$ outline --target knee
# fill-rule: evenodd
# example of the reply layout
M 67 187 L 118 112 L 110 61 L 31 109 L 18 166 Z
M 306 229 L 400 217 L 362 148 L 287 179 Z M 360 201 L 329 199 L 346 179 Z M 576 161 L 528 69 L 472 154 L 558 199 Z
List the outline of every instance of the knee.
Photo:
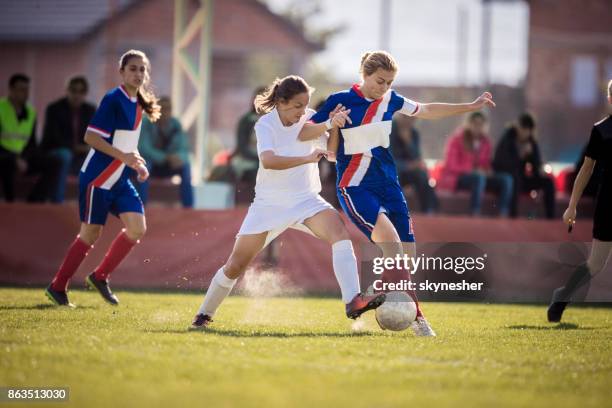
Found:
M 133 241 L 137 241 L 143 238 L 146 232 L 146 225 L 147 224 L 143 223 L 141 224 L 137 224 L 128 226 L 125 230 L 125 234 Z
M 472 190 L 479 191 L 481 191 L 485 189 L 486 185 L 487 177 L 483 174 L 477 173 L 472 176 Z
M 328 240 L 330 244 L 333 244 L 337 242 L 346 240 L 350 240 L 350 237 L 346 228 L 343 223 L 339 220 L 339 225 L 335 225 L 330 232 Z
M 246 269 L 248 265 L 248 261 L 242 258 L 234 256 L 230 256 L 230 259 L 225 263 L 224 271 L 226 276 L 231 279 L 235 279 L 239 277 Z
M 602 270 L 605 265 L 605 262 L 602 262 L 598 260 L 592 259 L 594 258 L 589 258 L 586 264 L 591 275 L 591 276 L 598 273 Z
M 98 240 L 102 233 L 103 227 L 96 225 L 89 225 L 86 227 L 81 229 L 79 233 L 79 238 L 84 242 L 91 246 Z
M 501 182 L 502 187 L 504 191 L 508 192 L 512 190 L 514 183 L 514 181 L 513 176 L 507 173 L 499 173 L 497 176 L 498 178 Z
M 188 162 L 184 164 L 181 169 L 181 177 L 184 178 L 190 179 L 191 177 L 191 166 L 189 162 Z
M 49 156 L 53 163 L 63 166 L 69 166 L 71 163 L 73 155 L 69 149 L 60 148 L 52 151 Z

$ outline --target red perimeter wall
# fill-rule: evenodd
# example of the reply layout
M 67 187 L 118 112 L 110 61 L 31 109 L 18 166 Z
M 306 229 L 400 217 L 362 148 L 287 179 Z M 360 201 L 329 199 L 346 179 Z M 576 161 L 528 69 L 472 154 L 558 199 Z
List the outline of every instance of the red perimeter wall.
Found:
M 207 286 L 216 270 L 223 264 L 230 252 L 246 208 L 222 211 L 213 211 L 152 208 L 147 210 L 148 233 L 112 276 L 113 286 L 139 288 L 201 289 Z M 0 285 L 47 285 L 80 227 L 76 205 L 54 206 L 50 205 L 0 204 Z M 569 235 L 560 221 L 507 220 L 458 217 L 432 217 L 416 215 L 414 223 L 417 237 L 420 242 L 546 242 L 570 240 L 587 242 L 591 240 L 591 223 L 583 221 L 576 225 L 573 234 Z M 331 265 L 331 249 L 327 244 L 303 233 L 290 230 L 279 237 L 279 268 L 286 278 L 296 286 L 310 292 L 337 292 L 338 288 Z M 117 218 L 109 217 L 109 222 L 102 236 L 79 269 L 74 284 L 81 287 L 85 275 L 94 269 L 121 226 Z M 365 239 L 351 224 L 349 228 L 356 248 Z

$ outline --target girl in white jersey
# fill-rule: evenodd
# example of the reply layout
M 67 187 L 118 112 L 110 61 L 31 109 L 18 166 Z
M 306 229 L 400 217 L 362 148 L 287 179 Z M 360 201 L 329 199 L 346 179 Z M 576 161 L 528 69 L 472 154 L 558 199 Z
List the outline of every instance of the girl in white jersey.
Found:
M 193 329 L 207 327 L 221 302 L 227 297 L 241 274 L 260 251 L 273 239 L 288 228 L 293 227 L 309 232 L 332 245 L 334 272 L 340 286 L 348 318 L 356 318 L 366 311 L 374 309 L 384 302 L 386 295 L 363 296 L 360 291 L 356 260 L 348 233 L 338 212 L 319 195 L 321 188 L 317 164 L 320 159 L 331 155 L 326 149 L 326 133 L 302 140 L 298 136 L 301 129 L 314 113 L 308 106 L 312 90 L 304 80 L 296 75 L 274 81 L 267 91 L 255 99 L 256 112 L 265 114 L 256 123 L 255 128 L 260 165 L 257 175 L 254 200 L 250 207 L 237 236 L 233 250 L 226 263 L 215 273 L 203 302 L 192 324 Z M 343 127 L 349 112 L 335 109 L 326 125 L 328 129 Z

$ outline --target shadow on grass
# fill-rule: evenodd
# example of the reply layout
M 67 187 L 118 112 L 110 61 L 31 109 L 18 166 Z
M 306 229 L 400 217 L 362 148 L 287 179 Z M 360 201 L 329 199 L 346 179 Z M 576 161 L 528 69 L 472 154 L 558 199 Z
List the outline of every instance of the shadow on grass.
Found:
M 592 330 L 604 328 L 605 327 L 597 327 L 599 328 L 591 327 L 582 327 L 574 323 L 560 323 L 555 325 L 542 325 L 538 326 L 534 325 L 520 325 L 506 326 L 505 329 L 518 330 L 545 330 L 543 331 L 550 330 Z
M 229 337 L 235 337 L 256 338 L 260 337 L 283 338 L 298 338 L 302 337 L 307 338 L 328 337 L 343 338 L 357 337 L 374 336 L 380 336 L 383 334 L 368 332 L 291 332 L 261 331 L 228 330 L 211 328 L 203 329 L 193 329 L 187 328 L 185 329 L 148 329 L 143 331 L 150 333 L 163 333 L 178 334 L 199 333 L 197 332 Z
M 78 305 L 74 308 L 70 308 L 62 306 L 59 306 L 51 304 L 38 304 L 36 305 L 26 305 L 22 306 L 16 305 L 4 305 L 0 306 L 0 311 L 5 310 L 45 310 L 49 309 L 66 310 L 91 309 L 97 308 L 93 306 L 78 306 Z

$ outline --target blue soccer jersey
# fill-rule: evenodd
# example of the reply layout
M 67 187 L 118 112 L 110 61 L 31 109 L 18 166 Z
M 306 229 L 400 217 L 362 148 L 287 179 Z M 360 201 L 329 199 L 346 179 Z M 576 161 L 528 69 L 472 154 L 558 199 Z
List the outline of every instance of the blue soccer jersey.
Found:
M 81 221 L 90 224 L 105 224 L 108 212 L 117 215 L 126 212 L 144 213 L 144 209 L 141 201 L 129 178 L 134 172 L 121 161 L 92 148 L 86 157 L 79 176 L 79 201 Z M 142 119 L 142 107 L 137 103 L 137 98 L 129 96 L 125 89 L 121 86 L 112 90 L 105 95 L 87 129 L 99 135 L 116 148 L 127 153 L 137 151 Z
M 320 123 L 327 120 L 331 111 L 339 104 L 351 110 L 350 117 L 352 124 L 347 123 L 345 127 L 340 130 L 340 141 L 337 153 L 337 170 L 338 176 L 337 183 L 338 187 L 344 187 L 365 185 L 378 186 L 391 183 L 397 183 L 397 175 L 392 156 L 389 150 L 392 118 L 393 114 L 398 111 L 408 115 L 415 115 L 419 109 L 419 104 L 400 95 L 393 90 L 389 90 L 384 96 L 376 100 L 367 99 L 359 89 L 357 84 L 349 90 L 343 91 L 330 95 L 324 105 L 311 119 L 314 123 Z
M 340 139 L 337 154 L 337 193 L 339 201 L 344 211 L 354 224 L 371 240 L 373 231 L 380 213 L 385 213 L 395 228 L 402 242 L 414 242 L 415 238 L 408 206 L 398 181 L 396 170 L 389 148 L 392 116 L 397 112 L 414 116 L 419 110 L 419 104 L 390 90 L 382 97 L 376 100 L 367 99 L 355 84 L 351 89 L 331 95 L 321 109 L 310 120 L 318 124 L 327 120 L 331 111 L 339 104 L 351 110 L 350 115 L 352 124 L 347 123 L 340 131 Z
M 137 97 L 130 97 L 124 88 L 120 86 L 112 90 L 105 95 L 87 129 L 101 136 L 110 144 L 119 150 L 127 153 L 137 151 L 142 119 L 142 109 L 137 102 Z M 92 148 L 87 156 L 81 169 L 81 177 L 90 181 L 98 188 L 111 189 L 116 183 L 127 180 L 133 171 L 120 161 Z

